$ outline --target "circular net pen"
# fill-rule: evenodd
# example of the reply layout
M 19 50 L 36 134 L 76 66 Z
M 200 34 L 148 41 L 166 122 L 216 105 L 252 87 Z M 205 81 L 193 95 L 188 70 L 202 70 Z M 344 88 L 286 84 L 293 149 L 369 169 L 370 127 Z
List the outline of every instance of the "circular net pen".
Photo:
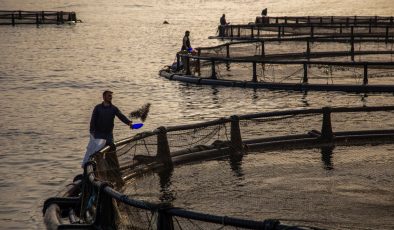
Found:
M 379 41 L 368 39 L 343 39 L 309 38 L 307 39 L 292 39 L 280 40 L 276 39 L 233 42 L 211 47 L 199 47 L 192 53 L 178 53 L 176 62 L 160 71 L 160 75 L 168 79 L 198 84 L 260 88 L 291 90 L 347 91 L 352 92 L 394 92 L 393 79 L 394 75 L 393 48 L 394 43 L 383 40 Z
M 79 192 L 68 192 L 68 197 L 49 198 L 43 205 L 47 224 L 62 229 L 207 229 L 369 229 L 392 229 L 394 225 L 394 201 L 392 195 L 394 191 L 394 157 L 392 153 L 394 146 L 394 106 L 379 107 L 352 107 L 291 110 L 231 116 L 202 123 L 158 128 L 151 132 L 145 132 L 116 143 L 116 151 L 105 148 L 96 154 L 85 167 L 84 174 L 76 177 L 73 189 Z
M 276 37 L 280 39 L 292 37 L 292 38 L 301 37 L 324 37 L 328 38 L 351 37 L 368 37 L 378 39 L 384 39 L 388 40 L 393 38 L 394 33 L 393 26 L 394 26 L 393 17 L 386 17 L 376 16 L 372 17 L 366 16 L 355 16 L 351 17 L 347 16 L 311 16 L 299 17 L 295 16 L 275 17 L 262 16 L 256 18 L 255 22 L 251 22 L 247 24 L 234 24 L 220 25 L 217 30 L 218 36 L 211 36 L 210 38 L 232 39 L 241 40 L 252 40 L 258 38 L 271 38 Z

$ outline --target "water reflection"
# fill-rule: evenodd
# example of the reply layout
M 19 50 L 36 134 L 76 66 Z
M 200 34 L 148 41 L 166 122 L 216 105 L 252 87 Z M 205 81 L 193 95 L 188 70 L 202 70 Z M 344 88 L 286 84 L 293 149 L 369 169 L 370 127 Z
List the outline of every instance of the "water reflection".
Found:
M 303 103 L 304 107 L 309 107 L 310 105 L 307 99 L 308 91 L 304 91 L 302 97 L 301 102 Z
M 231 154 L 229 158 L 229 160 L 230 166 L 234 173 L 236 177 L 243 177 L 244 175 L 242 168 L 242 164 L 243 154 Z
M 219 90 L 215 87 L 211 87 L 212 93 L 212 104 L 215 105 L 219 105 L 219 95 L 218 97 Z
M 332 159 L 333 151 L 335 147 L 336 146 L 331 145 L 329 146 L 325 146 L 321 147 L 321 157 L 322 161 L 324 164 L 324 169 L 328 170 L 332 170 L 334 169 Z
M 367 105 L 368 99 L 367 101 L 368 97 L 368 94 L 365 93 L 361 95 L 361 100 L 363 107 L 366 107 Z
M 171 180 L 173 173 L 173 168 L 171 167 L 166 167 L 157 172 L 158 176 L 159 176 L 160 190 L 160 194 L 159 200 L 162 202 L 170 202 L 176 199 L 175 198 L 175 197 L 172 190 L 170 188 L 172 184 L 172 180 Z

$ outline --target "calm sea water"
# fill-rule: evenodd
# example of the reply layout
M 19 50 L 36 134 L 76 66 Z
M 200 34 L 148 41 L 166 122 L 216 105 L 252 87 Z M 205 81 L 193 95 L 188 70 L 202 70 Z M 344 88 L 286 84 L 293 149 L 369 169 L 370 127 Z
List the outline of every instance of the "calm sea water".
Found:
M 270 15 L 378 15 L 387 16 L 394 15 L 394 6 L 391 0 L 269 0 L 263 1 L 241 0 L 194 0 L 188 1 L 172 0 L 138 0 L 82 0 L 78 1 L 58 0 L 0 0 L 0 10 L 41 10 L 74 11 L 83 22 L 74 26 L 43 26 L 38 29 L 34 26 L 0 27 L 0 89 L 4 97 L 1 103 L 0 140 L 1 149 L 0 186 L 0 229 L 44 229 L 41 210 L 44 199 L 55 195 L 81 171 L 79 164 L 83 156 L 88 138 L 88 125 L 93 106 L 101 101 L 101 93 L 105 88 L 114 91 L 114 103 L 126 113 L 147 102 L 152 102 L 151 113 L 144 129 L 151 130 L 162 125 L 193 123 L 233 114 L 268 111 L 289 108 L 333 106 L 347 105 L 352 106 L 394 104 L 394 96 L 389 94 L 360 95 L 356 94 L 311 92 L 307 94 L 290 92 L 189 86 L 181 83 L 168 81 L 158 76 L 159 69 L 173 62 L 176 52 L 180 47 L 184 30 L 191 30 L 191 40 L 194 47 L 220 44 L 215 40 L 208 40 L 207 36 L 214 35 L 221 14 L 225 13 L 229 22 L 242 23 L 253 21 L 263 8 L 267 7 Z M 135 134 L 117 120 L 114 136 L 119 139 Z M 163 24 L 164 19 L 168 21 L 168 25 Z

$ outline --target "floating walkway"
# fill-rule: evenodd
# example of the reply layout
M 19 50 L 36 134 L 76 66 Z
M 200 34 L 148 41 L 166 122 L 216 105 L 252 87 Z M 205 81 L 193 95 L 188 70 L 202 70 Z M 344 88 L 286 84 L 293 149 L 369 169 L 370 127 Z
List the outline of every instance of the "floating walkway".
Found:
M 216 229 L 230 226 L 245 229 L 317 229 L 289 225 L 277 220 L 248 220 L 187 210 L 164 203 L 152 203 L 134 198 L 121 191 L 123 185 L 117 186 L 119 179 L 127 184 L 132 184 L 134 178 L 149 173 L 167 170 L 172 171 L 187 163 L 227 157 L 240 163 L 243 155 L 251 151 L 262 155 L 269 150 L 284 150 L 313 148 L 332 149 L 336 146 L 356 146 L 363 145 L 374 146 L 394 144 L 394 123 L 381 124 L 382 120 L 393 121 L 394 106 L 383 106 L 381 107 L 350 107 L 303 109 L 239 115 L 235 115 L 201 123 L 168 127 L 160 127 L 151 132 L 145 132 L 116 143 L 117 150 L 113 152 L 107 147 L 94 155 L 84 169 L 84 174 L 76 177 L 73 184 L 65 190 L 63 196 L 50 198 L 45 201 L 43 211 L 48 228 L 59 229 L 115 229 L 119 226 L 129 229 Z M 322 159 L 329 167 L 333 165 L 329 151 L 321 150 Z M 363 172 L 369 169 L 363 168 Z
M 12 25 L 12 26 L 24 24 L 33 24 L 38 26 L 44 24 L 58 24 L 56 25 L 63 24 L 74 24 L 82 20 L 78 20 L 75 12 L 53 11 L 23 11 L 19 10 L 17 11 L 0 11 L 0 25 Z

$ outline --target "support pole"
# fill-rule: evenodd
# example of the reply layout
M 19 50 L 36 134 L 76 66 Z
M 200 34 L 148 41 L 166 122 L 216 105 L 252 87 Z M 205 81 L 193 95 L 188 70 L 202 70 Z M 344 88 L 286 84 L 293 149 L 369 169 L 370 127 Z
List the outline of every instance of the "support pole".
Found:
M 308 38 L 307 42 L 306 55 L 306 56 L 309 61 L 310 58 L 310 42 Z
M 165 210 L 168 208 L 163 207 L 161 208 L 159 208 L 157 212 L 158 212 L 157 226 L 157 230 L 173 230 L 174 228 L 173 220 L 171 215 L 167 214 Z
M 307 63 L 303 63 L 304 74 L 303 75 L 303 83 L 308 83 L 308 70 Z
M 93 161 L 89 161 L 88 163 L 84 165 L 84 169 L 82 181 L 82 187 L 81 191 L 82 191 L 81 195 L 80 212 L 80 216 L 82 219 L 86 219 L 87 218 L 86 213 L 87 207 L 88 209 L 89 199 L 93 196 L 94 190 L 94 189 L 89 179 L 89 175 L 90 176 L 87 172 L 87 168 L 91 165 L 94 168 L 96 168 L 96 163 Z
M 364 64 L 364 73 L 363 84 L 366 85 L 368 84 L 368 65 L 366 64 Z
M 95 220 L 93 225 L 100 228 L 101 229 L 116 229 L 117 227 L 115 221 L 115 209 L 113 205 L 113 202 L 112 197 L 105 192 L 104 189 L 110 185 L 106 182 L 103 182 L 100 186 L 99 188 L 98 199 L 96 210 L 96 215 Z
M 351 54 L 351 60 L 354 61 L 354 28 L 355 27 L 351 26 L 351 52 L 350 50 Z
M 257 75 L 256 66 L 256 62 L 253 62 L 253 77 L 252 81 L 255 82 L 257 82 Z
M 231 119 L 231 146 L 233 150 L 231 153 L 231 154 L 235 156 L 242 155 L 244 150 L 243 147 L 242 139 L 240 130 L 239 121 L 239 117 L 235 115 L 234 115 L 230 117 Z
M 331 141 L 333 138 L 333 134 L 331 122 L 331 108 L 329 107 L 324 107 L 322 108 L 323 112 L 323 119 L 321 133 L 321 139 L 324 141 Z
M 314 36 L 314 26 L 311 26 L 311 38 L 315 37 Z
M 190 57 L 191 56 L 187 55 L 185 60 L 186 62 L 186 73 L 184 74 L 188 75 L 191 75 L 190 64 Z
M 56 12 L 56 20 L 58 26 L 60 23 L 60 12 Z
M 386 30 L 385 41 L 386 45 L 388 43 L 389 33 L 389 26 L 386 26 Z
M 12 26 L 15 26 L 15 18 L 14 13 L 12 13 L 12 17 L 11 22 L 12 22 Z
M 180 56 L 178 52 L 176 55 L 177 65 L 176 71 L 177 69 L 177 72 L 180 68 Z
M 63 24 L 64 23 L 63 12 L 62 10 L 60 13 L 60 22 Z
M 217 79 L 215 68 L 215 63 L 214 59 L 211 59 L 211 79 Z
M 199 58 L 198 58 L 197 61 L 196 71 L 199 77 L 201 75 L 200 68 L 200 58 Z M 198 55 L 198 57 L 199 57 L 201 56 L 201 49 L 197 49 Z
M 163 163 L 165 167 L 173 167 L 172 159 L 171 158 L 170 149 L 167 136 L 167 131 L 165 127 L 162 126 L 158 128 L 160 130 L 159 131 L 157 135 L 157 154 L 156 156 L 158 160 L 159 161 Z

